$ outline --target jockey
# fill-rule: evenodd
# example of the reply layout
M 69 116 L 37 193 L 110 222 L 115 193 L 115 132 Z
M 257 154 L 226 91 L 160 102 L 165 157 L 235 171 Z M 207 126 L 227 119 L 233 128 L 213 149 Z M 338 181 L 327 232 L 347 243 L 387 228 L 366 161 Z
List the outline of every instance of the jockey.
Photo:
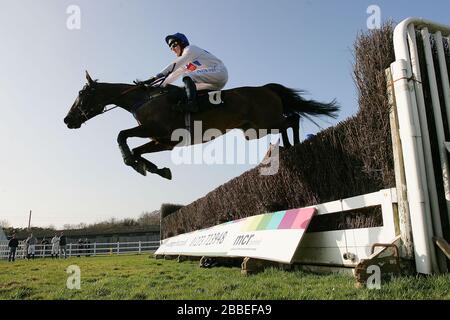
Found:
M 228 73 L 226 68 L 222 61 L 209 52 L 198 47 L 190 44 L 185 34 L 177 33 L 172 35 L 168 35 L 165 40 L 169 47 L 177 56 L 176 60 L 165 68 L 154 77 L 142 82 L 135 81 L 136 84 L 150 84 L 163 77 L 167 77 L 162 84 L 163 87 L 173 82 L 181 76 L 184 84 L 188 100 L 187 104 L 182 106 L 182 110 L 192 112 L 198 111 L 198 107 L 196 103 L 196 90 L 221 90 L 225 85 L 228 79 Z

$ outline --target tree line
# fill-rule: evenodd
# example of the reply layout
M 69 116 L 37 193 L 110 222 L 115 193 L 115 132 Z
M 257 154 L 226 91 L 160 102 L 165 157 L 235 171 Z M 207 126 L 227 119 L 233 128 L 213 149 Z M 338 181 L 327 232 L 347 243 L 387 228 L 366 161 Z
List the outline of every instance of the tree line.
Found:
M 127 218 L 121 219 L 111 218 L 107 220 L 89 224 L 85 223 L 73 224 L 64 224 L 62 229 L 58 229 L 51 225 L 46 227 L 31 227 L 29 231 L 28 228 L 15 228 L 9 224 L 7 220 L 0 220 L 0 225 L 3 229 L 6 235 L 9 236 L 15 232 L 18 239 L 27 238 L 30 233 L 39 238 L 53 236 L 55 232 L 64 231 L 68 236 L 81 234 L 86 235 L 92 234 L 111 233 L 124 232 L 143 231 L 149 228 L 159 228 L 160 222 L 160 210 L 156 210 L 151 212 L 144 212 L 137 218 Z

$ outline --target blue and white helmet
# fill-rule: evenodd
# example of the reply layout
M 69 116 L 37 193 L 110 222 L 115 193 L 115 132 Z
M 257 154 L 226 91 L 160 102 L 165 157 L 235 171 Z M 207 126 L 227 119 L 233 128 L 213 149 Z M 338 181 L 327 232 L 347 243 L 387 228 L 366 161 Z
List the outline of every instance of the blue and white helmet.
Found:
M 187 46 L 189 46 L 189 42 L 187 38 L 184 34 L 180 33 L 174 33 L 176 34 L 166 36 L 165 40 L 168 45 L 170 45 L 171 41 L 171 40 L 175 40 L 179 41 L 179 42 L 183 48 Z

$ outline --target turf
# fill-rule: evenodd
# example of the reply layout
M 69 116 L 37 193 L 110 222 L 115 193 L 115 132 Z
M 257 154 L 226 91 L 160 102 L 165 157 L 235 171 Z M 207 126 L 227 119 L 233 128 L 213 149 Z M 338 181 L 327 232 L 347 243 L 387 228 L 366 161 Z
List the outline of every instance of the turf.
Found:
M 265 299 L 319 300 L 364 299 L 404 300 L 415 299 L 441 299 L 450 300 L 450 276 L 446 275 L 427 277 L 420 276 L 398 277 L 382 284 L 380 289 L 355 288 L 355 280 L 352 276 L 333 274 L 323 275 L 298 271 L 284 271 L 272 268 L 258 274 L 246 277 L 241 275 L 239 267 L 216 267 L 208 269 L 199 268 L 198 262 L 191 261 L 179 262 L 172 260 L 157 260 L 147 255 L 130 255 L 124 256 L 90 257 L 72 258 L 65 260 L 38 259 L 29 261 L 19 260 L 14 263 L 0 261 L 0 299 L 48 299 L 52 300 L 65 299 L 86 300 L 107 299 L 130 299 L 134 300 L 149 299 L 191 299 L 195 300 L 224 299 L 250 300 Z M 72 265 L 79 266 L 81 273 L 81 289 L 68 289 L 66 284 L 70 274 L 66 273 L 67 268 Z

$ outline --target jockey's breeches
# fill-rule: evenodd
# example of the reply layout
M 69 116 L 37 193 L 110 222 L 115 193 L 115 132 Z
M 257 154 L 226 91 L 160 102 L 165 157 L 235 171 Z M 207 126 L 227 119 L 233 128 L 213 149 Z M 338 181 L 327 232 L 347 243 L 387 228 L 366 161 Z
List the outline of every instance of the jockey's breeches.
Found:
M 216 66 L 203 69 L 200 69 L 184 74 L 183 77 L 189 76 L 193 80 L 196 85 L 197 90 L 220 90 L 224 87 L 228 80 L 228 71 L 224 65 L 219 65 L 221 66 Z

